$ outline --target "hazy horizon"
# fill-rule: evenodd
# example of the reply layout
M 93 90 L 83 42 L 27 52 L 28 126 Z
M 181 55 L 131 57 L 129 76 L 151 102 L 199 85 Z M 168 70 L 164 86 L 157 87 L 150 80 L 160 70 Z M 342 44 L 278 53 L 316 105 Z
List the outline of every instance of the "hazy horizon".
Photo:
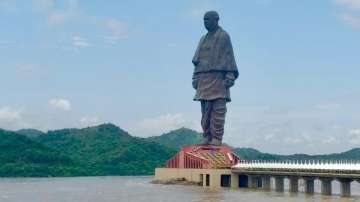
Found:
M 14 130 L 14 132 L 16 132 L 20 130 L 26 130 L 28 129 L 33 130 L 33 129 L 46 133 L 50 131 L 54 131 L 66 129 L 77 129 L 79 130 L 84 129 L 90 127 L 97 127 L 101 125 L 108 124 L 112 124 L 118 127 L 126 132 L 128 132 L 131 136 L 136 137 L 145 138 L 150 137 L 154 137 L 159 136 L 170 133 L 170 132 L 184 128 L 186 128 L 184 129 L 194 130 L 186 127 L 182 127 L 173 129 L 171 129 L 160 134 L 156 134 L 149 136 L 143 137 L 145 136 L 141 136 L 134 134 L 130 133 L 127 129 L 123 128 L 112 123 L 108 122 L 109 123 L 101 123 L 97 125 L 93 125 L 81 127 L 67 128 L 61 128 L 49 130 L 45 131 L 34 128 L 23 128 L 18 130 Z M 255 149 L 261 152 L 265 153 L 269 153 L 283 155 L 303 154 L 312 155 L 332 154 L 336 152 L 324 153 L 314 153 L 310 154 L 305 152 L 289 153 L 280 153 L 264 151 L 258 148 L 252 147 L 242 146 L 244 147 L 236 147 L 235 145 L 235 148 L 248 148 Z M 350 148 L 343 151 L 338 152 L 336 153 L 346 152 L 353 149 L 360 149 L 360 147 L 352 147 L 354 148 Z M 234 145 L 231 144 L 227 142 L 225 142 L 223 143 L 233 147 Z M 199 133 L 201 133 L 201 131 L 200 131 L 193 130 L 195 131 Z

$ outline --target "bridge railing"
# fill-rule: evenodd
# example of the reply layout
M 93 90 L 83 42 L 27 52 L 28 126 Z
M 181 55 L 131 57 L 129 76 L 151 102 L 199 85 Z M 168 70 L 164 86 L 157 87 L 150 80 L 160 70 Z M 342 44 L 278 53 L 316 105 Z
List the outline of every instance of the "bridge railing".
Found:
M 232 169 L 251 170 L 263 170 L 286 171 L 298 171 L 311 172 L 315 171 L 322 172 L 328 172 L 349 173 L 353 173 L 360 174 L 360 161 L 346 160 L 272 160 L 268 161 L 260 160 L 249 160 L 251 161 L 244 160 L 240 160 L 237 164 L 232 167 Z

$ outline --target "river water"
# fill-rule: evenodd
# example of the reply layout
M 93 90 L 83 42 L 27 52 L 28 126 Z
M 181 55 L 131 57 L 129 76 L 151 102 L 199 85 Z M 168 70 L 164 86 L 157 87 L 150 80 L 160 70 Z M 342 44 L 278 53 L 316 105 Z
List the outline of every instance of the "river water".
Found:
M 341 201 L 345 202 L 354 201 L 360 201 L 360 184 L 356 182 L 352 182 L 352 198 L 341 198 L 339 195 L 339 184 L 333 181 L 333 189 L 334 195 L 330 196 L 323 196 L 318 193 L 310 196 L 303 193 L 293 194 L 286 192 L 282 193 L 270 192 L 242 189 L 213 189 L 196 186 L 172 185 L 162 185 L 150 183 L 153 177 L 70 177 L 68 178 L 0 178 L 0 201 L 3 202 L 153 202 L 191 202 L 219 202 L 226 201 L 249 202 L 300 202 L 304 201 L 308 202 L 319 201 Z M 320 189 L 319 182 L 315 181 L 316 185 L 315 191 L 319 193 Z

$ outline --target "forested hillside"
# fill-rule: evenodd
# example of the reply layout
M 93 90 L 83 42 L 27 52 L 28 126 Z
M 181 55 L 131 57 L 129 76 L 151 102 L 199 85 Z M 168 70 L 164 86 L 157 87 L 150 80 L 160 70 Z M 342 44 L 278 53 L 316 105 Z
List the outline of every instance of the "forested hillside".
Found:
M 161 166 L 184 145 L 199 144 L 201 141 L 201 134 L 195 131 L 186 128 L 182 128 L 157 136 L 146 138 L 141 138 L 133 136 L 122 129 L 112 124 L 102 124 L 102 125 L 80 129 L 66 129 L 50 131 L 45 133 L 34 129 L 26 129 L 15 132 L 0 130 L 0 177 L 9 176 L 99 176 L 114 175 L 149 175 L 153 174 L 155 168 Z M 330 160 L 360 160 L 360 149 L 356 148 L 346 152 L 336 154 L 318 155 L 295 154 L 293 155 L 281 155 L 264 153 L 252 148 L 234 148 L 234 152 L 243 159 L 254 160 L 302 160 L 317 159 Z

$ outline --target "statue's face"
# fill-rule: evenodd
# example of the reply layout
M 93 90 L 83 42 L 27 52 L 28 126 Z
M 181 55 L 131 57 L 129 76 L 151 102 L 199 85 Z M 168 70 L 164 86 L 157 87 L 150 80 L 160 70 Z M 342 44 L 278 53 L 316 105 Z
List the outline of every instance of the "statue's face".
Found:
M 205 28 L 209 31 L 212 31 L 216 29 L 218 25 L 218 20 L 219 20 L 218 16 L 211 13 L 206 13 L 204 17 L 204 24 Z

